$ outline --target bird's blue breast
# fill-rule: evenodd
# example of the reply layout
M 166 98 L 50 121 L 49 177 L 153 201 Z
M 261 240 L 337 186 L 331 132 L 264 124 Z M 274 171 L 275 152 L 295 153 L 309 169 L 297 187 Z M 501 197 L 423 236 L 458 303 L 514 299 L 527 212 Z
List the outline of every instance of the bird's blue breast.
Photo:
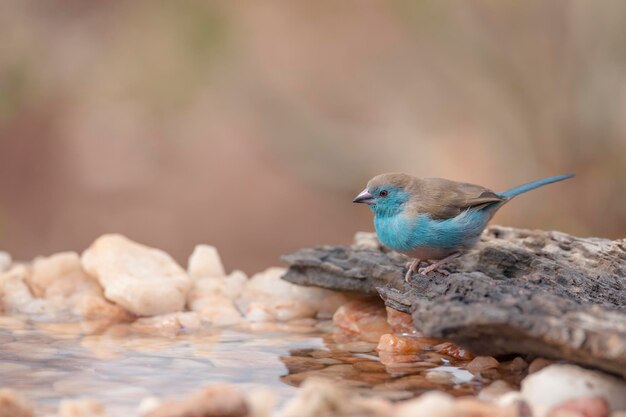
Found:
M 408 252 L 420 247 L 454 249 L 470 246 L 477 240 L 488 221 L 490 216 L 482 210 L 469 210 L 453 218 L 442 220 L 434 220 L 426 214 L 419 214 L 415 216 L 410 216 L 405 212 L 401 212 L 393 216 L 375 216 L 374 223 L 378 237 L 382 244 L 399 252 Z

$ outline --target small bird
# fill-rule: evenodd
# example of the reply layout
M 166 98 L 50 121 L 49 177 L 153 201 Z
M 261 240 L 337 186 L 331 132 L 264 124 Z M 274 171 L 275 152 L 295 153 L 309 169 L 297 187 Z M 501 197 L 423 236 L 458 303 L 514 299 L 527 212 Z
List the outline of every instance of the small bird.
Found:
M 421 274 L 437 271 L 443 264 L 459 256 L 477 243 L 484 228 L 500 207 L 516 196 L 548 184 L 571 178 L 572 174 L 549 177 L 518 186 L 503 192 L 496 193 L 482 186 L 437 178 L 418 178 L 402 173 L 385 173 L 371 179 L 364 190 L 354 198 L 353 202 L 367 204 L 374 213 L 374 224 L 378 238 L 382 244 L 391 249 L 403 253 L 414 260 L 409 264 L 405 279 L 408 283 L 415 269 Z M 428 267 L 418 268 L 422 260 L 432 262 Z

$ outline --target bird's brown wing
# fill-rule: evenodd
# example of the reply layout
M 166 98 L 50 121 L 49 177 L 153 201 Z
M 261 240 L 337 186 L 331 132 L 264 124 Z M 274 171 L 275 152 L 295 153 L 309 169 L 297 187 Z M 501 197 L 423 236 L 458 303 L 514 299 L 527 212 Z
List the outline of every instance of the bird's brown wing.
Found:
M 415 214 L 428 213 L 432 219 L 446 219 L 454 217 L 466 210 L 470 208 L 480 209 L 492 204 L 505 201 L 505 199 L 497 195 L 492 191 L 484 187 L 477 185 L 457 182 L 439 178 L 422 178 L 415 181 L 412 187 L 411 198 L 408 209 Z

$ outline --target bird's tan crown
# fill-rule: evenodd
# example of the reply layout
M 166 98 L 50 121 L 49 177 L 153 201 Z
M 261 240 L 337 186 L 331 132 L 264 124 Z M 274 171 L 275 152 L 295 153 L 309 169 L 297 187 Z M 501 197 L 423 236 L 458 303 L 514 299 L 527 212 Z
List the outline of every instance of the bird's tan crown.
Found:
M 368 190 L 373 190 L 383 185 L 388 186 L 386 185 L 394 186 L 402 188 L 406 188 L 411 185 L 415 181 L 415 177 L 402 173 L 384 173 L 386 174 L 381 174 L 374 177 L 368 182 L 367 187 Z

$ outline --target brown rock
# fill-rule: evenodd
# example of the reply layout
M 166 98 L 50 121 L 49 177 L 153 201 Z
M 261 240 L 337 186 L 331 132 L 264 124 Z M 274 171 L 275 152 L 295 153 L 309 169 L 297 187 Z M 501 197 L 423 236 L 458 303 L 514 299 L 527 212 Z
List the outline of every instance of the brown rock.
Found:
M 380 337 L 378 345 L 376 349 L 380 352 L 404 354 L 416 353 L 432 347 L 440 342 L 441 340 L 421 337 L 406 336 L 390 334 L 385 334 Z
M 14 391 L 10 389 L 0 389 L 0 417 L 32 417 L 34 416 L 32 408 L 23 398 Z
M 225 384 L 219 384 L 207 387 L 183 399 L 163 402 L 147 413 L 144 417 L 245 417 L 248 413 L 248 408 L 243 397 L 233 386 Z
M 469 363 L 464 368 L 473 373 L 479 373 L 486 370 L 496 368 L 498 367 L 499 363 L 496 359 L 490 356 L 477 356 Z
M 451 357 L 462 360 L 472 360 L 474 357 L 474 355 L 466 349 L 460 346 L 450 342 L 445 342 L 438 345 L 434 346 L 434 349 L 437 353 L 444 354 Z
M 393 333 L 401 333 L 414 334 L 418 333 L 416 328 L 414 326 L 413 319 L 411 315 L 407 313 L 399 311 L 390 307 L 386 307 L 387 317 L 387 321 L 392 329 Z
M 535 358 L 530 364 L 528 370 L 528 374 L 532 374 L 540 370 L 553 363 L 553 361 L 543 358 Z

